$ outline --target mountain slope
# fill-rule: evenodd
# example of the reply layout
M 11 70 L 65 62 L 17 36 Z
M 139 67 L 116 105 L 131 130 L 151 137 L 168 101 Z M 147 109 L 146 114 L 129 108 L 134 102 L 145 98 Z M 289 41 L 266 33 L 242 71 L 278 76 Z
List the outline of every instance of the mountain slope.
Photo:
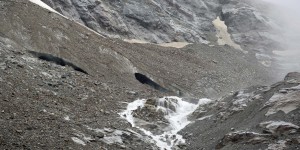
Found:
M 211 46 L 203 44 L 193 44 L 180 49 L 162 47 L 150 44 L 130 44 L 117 39 L 104 38 L 73 21 L 26 1 L 2 0 L 0 4 L 0 27 L 0 126 L 0 149 L 59 149 L 63 148 L 80 149 L 158 149 L 150 138 L 140 133 L 125 120 L 117 114 L 126 109 L 127 104 L 137 99 L 157 97 L 168 95 L 200 98 L 205 97 L 214 99 L 222 96 L 226 93 L 250 86 L 269 82 L 269 77 L 265 67 L 256 62 L 253 56 L 227 46 Z M 199 147 L 194 144 L 191 149 Z M 199 135 L 194 137 L 200 139 Z

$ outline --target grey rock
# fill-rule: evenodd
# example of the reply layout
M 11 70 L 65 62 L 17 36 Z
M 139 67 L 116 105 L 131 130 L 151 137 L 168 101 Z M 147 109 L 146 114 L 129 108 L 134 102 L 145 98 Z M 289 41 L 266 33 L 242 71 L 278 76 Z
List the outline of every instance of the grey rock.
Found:
M 234 41 L 239 44 L 246 50 L 269 54 L 272 49 L 280 47 L 281 36 L 272 29 L 280 28 L 274 21 L 263 12 L 262 7 L 267 4 L 257 1 L 233 0 L 212 0 L 208 1 L 190 0 L 169 0 L 163 1 L 157 0 L 143 1 L 137 0 L 125 1 L 117 0 L 113 1 L 101 0 L 88 0 L 84 1 L 80 0 L 42 0 L 56 10 L 66 16 L 71 18 L 108 37 L 112 37 L 130 39 L 138 39 L 156 43 L 183 41 L 199 43 L 215 42 L 215 38 L 216 30 L 212 23 L 219 15 L 228 27 L 228 30 L 231 34 Z
M 220 9 L 220 5 L 218 4 L 218 0 L 204 1 L 191 0 L 187 1 L 178 0 L 174 1 L 169 0 L 165 1 L 154 0 L 148 1 L 138 1 L 140 0 L 124 1 L 119 0 L 113 1 L 105 1 L 89 0 L 85 1 L 77 0 L 70 0 L 66 1 L 62 0 L 42 0 L 59 12 L 82 23 L 92 29 L 108 37 L 117 37 L 133 39 L 139 39 L 157 43 L 176 41 L 203 42 L 208 38 L 206 34 L 215 30 L 211 22 L 211 21 L 215 19 L 219 13 Z
M 94 133 L 93 136 L 93 137 L 98 138 L 103 138 L 105 136 L 104 133 L 100 132 L 96 132 L 98 133 Z

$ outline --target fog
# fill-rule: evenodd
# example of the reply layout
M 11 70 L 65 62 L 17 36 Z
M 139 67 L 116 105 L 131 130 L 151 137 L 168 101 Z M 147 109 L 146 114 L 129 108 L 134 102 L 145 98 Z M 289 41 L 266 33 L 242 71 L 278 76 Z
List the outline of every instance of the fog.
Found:
M 270 4 L 270 9 L 268 9 L 268 13 L 269 17 L 273 19 L 279 27 L 274 29 L 279 34 L 281 39 L 282 49 L 275 50 L 272 52 L 276 55 L 275 58 L 276 63 L 275 67 L 279 68 L 279 78 L 282 78 L 285 74 L 289 72 L 300 71 L 300 7 L 299 9 L 300 4 L 300 0 L 262 0 Z

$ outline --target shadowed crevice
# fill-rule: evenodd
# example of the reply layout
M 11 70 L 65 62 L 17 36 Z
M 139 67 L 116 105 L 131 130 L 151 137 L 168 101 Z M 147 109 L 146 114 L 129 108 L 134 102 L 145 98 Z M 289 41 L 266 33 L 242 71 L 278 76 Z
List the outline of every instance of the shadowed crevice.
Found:
M 42 60 L 54 63 L 58 65 L 64 66 L 68 66 L 72 67 L 75 71 L 77 71 L 81 72 L 85 74 L 89 74 L 86 71 L 74 64 L 65 60 L 62 58 L 57 57 L 50 54 L 42 53 L 33 51 L 29 51 L 29 53 L 30 53 L 36 57 Z
M 165 88 L 161 86 L 155 82 L 151 80 L 151 79 L 144 75 L 140 73 L 135 73 L 135 75 L 134 73 L 135 77 L 140 83 L 149 85 L 150 86 L 153 88 L 162 92 L 167 92 L 169 91 Z

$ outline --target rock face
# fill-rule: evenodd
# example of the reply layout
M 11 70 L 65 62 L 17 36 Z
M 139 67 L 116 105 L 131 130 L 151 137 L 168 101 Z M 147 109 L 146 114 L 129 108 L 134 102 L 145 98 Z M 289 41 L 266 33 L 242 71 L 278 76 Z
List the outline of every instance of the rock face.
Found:
M 275 43 L 278 41 L 277 34 L 271 32 L 275 25 L 267 16 L 262 14 L 259 6 L 264 5 L 260 3 L 238 0 L 213 0 L 207 1 L 191 0 L 187 1 L 183 0 L 168 0 L 164 1 L 156 0 L 143 1 L 135 0 L 127 1 L 117 0 L 111 1 L 107 0 L 88 0 L 84 1 L 80 0 L 42 0 L 59 12 L 84 24 L 90 28 L 106 36 L 113 37 L 117 37 L 129 39 L 138 39 L 156 43 L 183 41 L 198 43 L 206 43 L 216 41 L 216 30 L 212 23 L 219 15 L 228 27 L 234 41 L 242 46 L 243 49 L 254 51 L 264 52 L 269 51 L 278 45 Z
M 134 0 L 129 1 L 119 0 L 88 0 L 84 1 L 80 0 L 41 0 L 62 14 L 79 22 L 107 37 L 120 38 L 125 40 L 134 41 L 156 43 L 182 42 L 195 43 L 203 43 L 211 45 L 217 45 L 223 40 L 231 42 L 225 44 L 229 45 L 244 52 L 249 52 L 255 54 L 258 61 L 265 66 L 277 69 L 281 69 L 277 63 L 279 61 L 273 53 L 274 50 L 280 50 L 284 49 L 284 40 L 282 36 L 283 29 L 270 13 L 268 4 L 260 0 L 249 1 L 245 0 L 212 0 L 208 1 L 190 0 L 168 0 L 164 1 L 158 0 L 150 0 L 146 1 Z M 223 33 L 212 23 L 219 18 L 225 23 L 227 29 L 226 33 L 228 37 L 219 37 L 218 33 Z M 283 77 L 286 73 L 292 71 L 280 70 L 277 76 Z
M 267 5 L 263 4 L 258 1 L 251 1 L 239 0 L 241 1 L 233 0 L 229 0 L 227 1 L 222 1 L 222 6 L 221 19 L 225 21 L 225 23 L 228 27 L 229 33 L 231 33 L 232 37 L 235 42 L 239 44 L 245 49 L 262 53 L 266 54 L 270 54 L 272 50 L 278 48 L 280 43 L 279 41 L 281 38 L 277 35 L 279 35 L 278 30 L 275 31 L 278 27 L 272 19 L 268 18 L 267 13 L 264 13 L 262 9 L 266 9 Z
M 157 43 L 176 41 L 201 42 L 206 42 L 207 34 L 215 29 L 211 23 L 217 16 L 220 11 L 220 8 L 216 0 L 210 1 L 199 1 L 195 0 L 185 1 L 178 0 L 174 1 L 169 0 L 165 1 L 152 0 L 148 1 L 138 1 L 140 0 L 128 1 L 117 0 L 115 1 L 107 1 L 89 0 L 85 1 L 77 0 L 70 0 L 66 1 L 62 0 L 44 0 L 44 2 L 48 4 L 59 12 L 84 24 L 94 30 L 107 36 L 134 39 L 139 39 Z

